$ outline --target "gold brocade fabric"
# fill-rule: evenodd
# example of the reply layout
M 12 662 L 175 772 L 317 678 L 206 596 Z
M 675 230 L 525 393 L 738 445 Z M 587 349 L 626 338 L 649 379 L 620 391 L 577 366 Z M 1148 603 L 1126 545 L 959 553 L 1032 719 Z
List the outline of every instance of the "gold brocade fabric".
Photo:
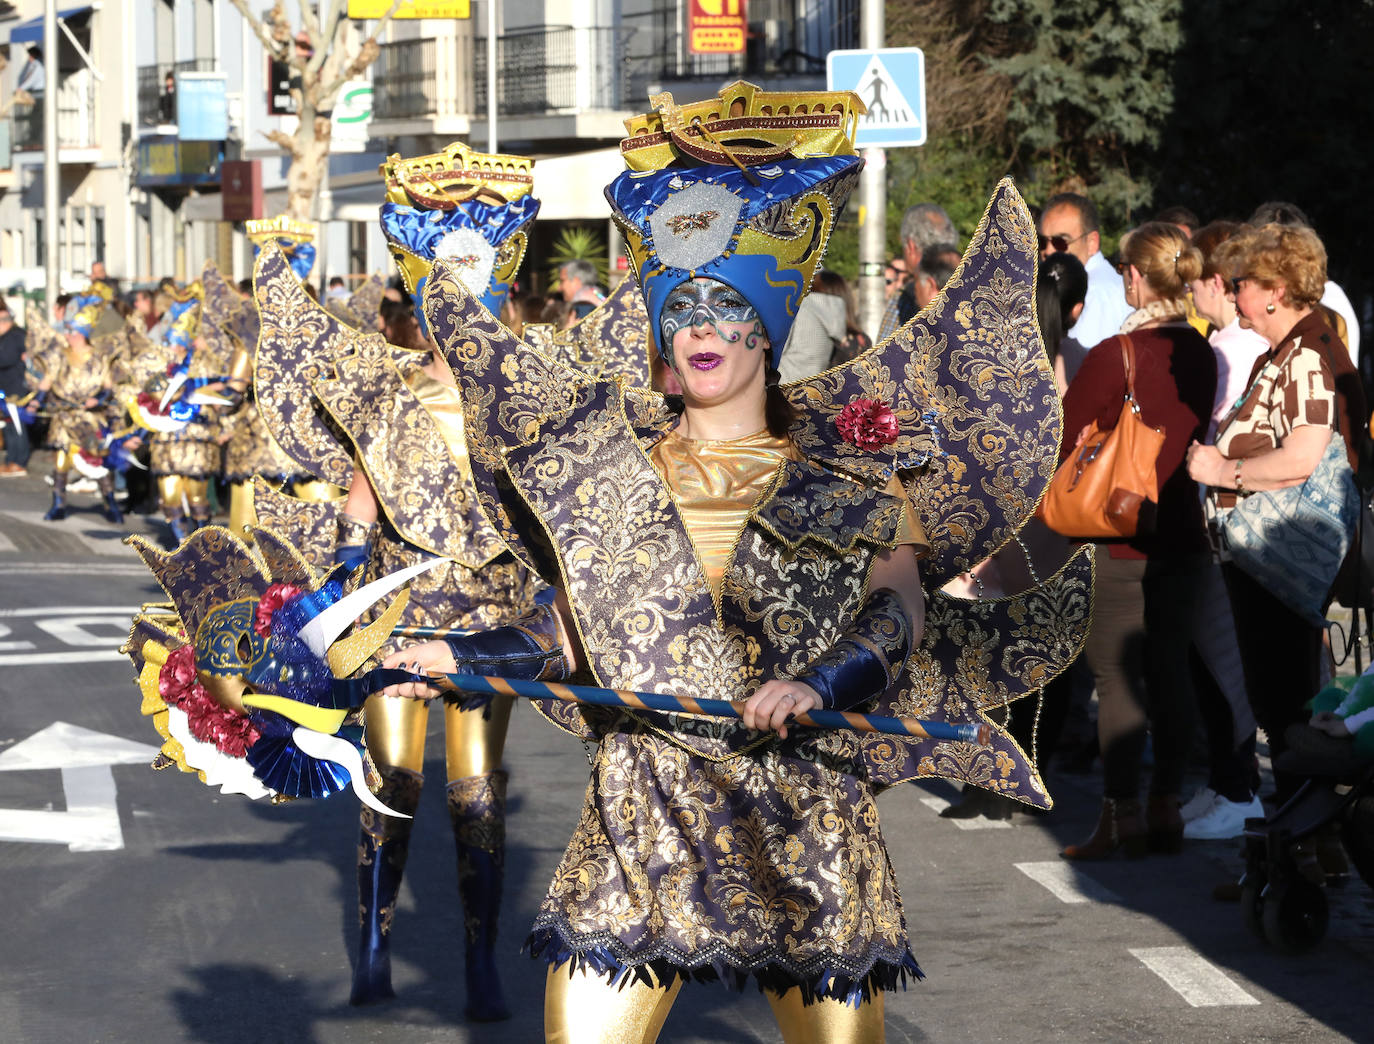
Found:
M 651 460 L 670 488 L 717 601 L 732 552 L 749 513 L 766 490 L 784 460 L 797 458 L 788 438 L 772 436 L 765 430 L 732 440 L 692 440 L 671 432 L 651 449 Z
M 415 369 L 404 380 L 434 422 L 467 487 L 471 485 L 472 476 L 463 424 L 463 407 L 456 390 L 432 378 L 421 369 Z
M 51 418 L 48 431 L 48 445 L 59 450 L 74 448 L 95 452 L 101 451 L 100 427 L 106 416 L 104 408 L 86 409 L 83 404 L 110 386 L 110 359 L 108 355 L 93 350 L 83 359 L 74 359 L 70 352 L 62 352 L 54 356 L 56 373 L 45 407 Z
M 783 461 L 801 459 L 789 438 L 773 436 L 764 430 L 733 440 L 692 440 L 671 432 L 654 446 L 650 455 L 655 468 L 669 486 L 717 601 L 720 597 L 724 576 L 745 521 L 768 487 Z M 928 551 L 927 539 L 899 481 L 895 476 L 884 491 L 905 501 L 896 543 L 916 545 L 918 555 Z

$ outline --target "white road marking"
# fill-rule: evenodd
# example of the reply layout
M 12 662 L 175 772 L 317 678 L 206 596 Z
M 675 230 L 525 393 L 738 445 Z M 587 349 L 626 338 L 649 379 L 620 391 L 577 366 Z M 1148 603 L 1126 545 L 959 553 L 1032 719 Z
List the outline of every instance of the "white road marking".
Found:
M 8 841 L 67 844 L 72 852 L 118 850 L 124 846 L 117 804 L 117 792 L 111 766 L 115 764 L 148 764 L 158 752 L 158 748 L 62 722 L 56 722 L 0 754 L 0 771 L 27 771 L 60 768 L 67 808 L 64 812 L 0 809 L 0 840 Z
M 1056 861 L 1015 863 L 1016 868 L 1049 891 L 1064 903 L 1118 902 L 1120 897 L 1064 860 Z
M 995 829 L 1010 829 L 1012 824 L 1009 820 L 994 820 L 981 816 L 970 819 L 955 819 L 951 820 L 959 829 L 966 830 Z M 920 798 L 920 802 L 938 813 L 949 806 L 949 802 L 937 796 L 929 796 Z
M 63 575 L 74 574 L 84 576 L 100 575 L 139 576 L 151 578 L 149 571 L 141 562 L 129 564 L 70 562 L 30 563 L 5 562 L 3 567 L 7 575 L 29 574 L 48 575 Z
M 109 614 L 72 616 L 38 620 L 36 626 L 67 646 L 80 647 L 108 647 L 121 644 L 128 633 L 131 625 L 130 614 L 113 613 Z
M 1221 970 L 1187 947 L 1156 947 L 1152 948 L 1132 948 L 1128 951 L 1184 998 L 1192 1007 L 1259 1005 L 1260 1001 L 1237 985 Z
M 15 552 L 17 549 L 13 542 L 7 537 L 2 529 L 0 529 L 0 553 L 5 552 Z
M 65 664 L 124 659 L 124 655 L 116 649 L 106 648 L 82 650 L 36 653 L 0 654 L 0 666 L 17 666 L 51 664 Z
M 0 640 L 0 650 L 10 650 L 31 649 L 35 648 L 34 642 L 26 640 L 12 640 L 6 641 Z M 10 628 L 4 624 L 0 624 L 0 639 L 12 633 Z
M 141 609 L 136 606 L 57 606 L 14 609 L 10 608 L 0 608 L 0 617 L 54 617 L 68 615 L 98 614 L 104 616 L 113 616 L 132 615 Z

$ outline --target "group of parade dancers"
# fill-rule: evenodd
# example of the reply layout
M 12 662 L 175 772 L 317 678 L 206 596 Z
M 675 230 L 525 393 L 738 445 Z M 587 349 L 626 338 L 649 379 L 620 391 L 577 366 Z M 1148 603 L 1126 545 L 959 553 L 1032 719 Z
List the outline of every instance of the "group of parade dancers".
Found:
M 130 642 L 149 714 L 186 687 L 173 676 L 180 642 L 221 713 L 250 721 L 218 750 L 239 758 L 273 727 L 251 695 L 270 641 L 284 641 L 283 602 L 312 606 L 415 566 L 407 598 L 363 614 L 357 632 L 382 633 L 356 671 L 362 750 L 378 801 L 361 808 L 357 866 L 360 925 L 351 999 L 361 1005 L 391 997 L 390 940 L 424 773 L 428 708 L 453 673 L 736 700 L 738 721 L 536 702 L 551 723 L 595 746 L 585 808 L 525 947 L 549 966 L 544 1027 L 550 1040 L 654 1040 L 683 981 L 754 982 L 767 993 L 785 1040 L 881 1040 L 883 992 L 920 976 L 872 801 L 876 790 L 919 776 L 948 776 L 1042 806 L 1050 801 L 1031 759 L 1000 727 L 975 743 L 797 728 L 797 715 L 834 708 L 989 725 L 987 711 L 1038 687 L 1073 658 L 1086 628 L 1086 564 L 1068 567 L 1020 600 L 969 604 L 937 595 L 940 586 L 1011 542 L 1053 469 L 1057 396 L 1032 320 L 1036 230 L 1013 187 L 999 186 L 953 285 L 919 324 L 860 359 L 784 389 L 776 367 L 792 321 L 862 164 L 852 145 L 858 99 L 847 92 L 772 94 L 738 83 L 691 107 L 660 95 L 654 111 L 627 122 L 626 172 L 606 190 L 612 216 L 625 234 L 634 276 L 570 331 L 528 327 L 519 340 L 496 319 L 520 267 L 537 210 L 530 159 L 451 147 L 432 155 L 387 161 L 381 222 L 427 346 L 401 349 L 376 332 L 376 300 L 329 312 L 305 294 L 300 281 L 314 263 L 309 231 L 284 220 L 255 223 L 255 296 L 242 297 L 209 267 L 153 342 L 130 326 L 91 342 L 99 295 L 75 299 L 33 402 L 48 414 L 58 457 L 52 518 L 65 511 L 61 480 L 75 458 L 100 474 L 108 518 L 119 520 L 108 477 L 144 442 L 177 551 L 142 550 L 178 614 L 152 639 Z M 466 1015 L 476 1021 L 509 1017 L 497 969 L 496 930 L 506 858 L 504 745 L 513 697 L 474 700 L 443 692 L 446 789 L 465 924 Z M 270 585 L 240 625 L 204 608 L 232 604 L 186 584 L 226 584 L 221 557 L 253 544 L 277 570 L 289 545 L 323 585 Z M 237 491 L 226 538 L 210 522 L 205 483 L 222 467 Z M 1022 666 L 967 660 L 971 618 L 984 642 L 1018 641 Z M 652 390 L 655 363 L 679 377 L 681 396 Z M 171 763 L 199 767 L 162 724 Z
M 229 489 L 226 507 L 230 528 L 241 533 L 252 520 L 251 482 L 255 477 L 305 496 L 328 496 L 330 490 L 307 479 L 270 437 L 255 408 L 251 381 L 258 322 L 254 298 L 230 284 L 209 260 L 199 280 L 170 292 L 164 312 L 150 328 L 137 313 L 120 315 L 109 281 L 94 279 L 82 293 L 66 297 L 53 324 L 35 304 L 28 307 L 26 338 L 28 395 L 10 397 L 8 423 L 36 427 L 53 453 L 52 500 L 44 519 L 59 522 L 73 509 L 67 498 L 70 477 L 94 481 L 101 497 L 100 514 L 115 526 L 125 521 L 117 493 L 118 477 L 134 469 L 148 473 L 174 545 L 212 520 L 212 484 L 221 483 Z M 249 222 L 249 235 L 255 246 L 272 239 L 299 253 L 298 268 L 303 276 L 310 271 L 312 228 L 283 219 Z M 330 305 L 352 322 L 374 322 L 382 291 L 380 279 L 372 279 L 349 298 Z

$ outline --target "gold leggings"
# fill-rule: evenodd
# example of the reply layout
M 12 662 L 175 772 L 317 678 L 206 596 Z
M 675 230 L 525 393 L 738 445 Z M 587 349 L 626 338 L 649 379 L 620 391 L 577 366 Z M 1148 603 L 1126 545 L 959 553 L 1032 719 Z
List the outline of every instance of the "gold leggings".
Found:
M 402 768 L 418 773 L 422 773 L 429 704 L 421 700 L 375 695 L 367 699 L 364 712 L 368 748 L 380 769 Z M 500 767 L 513 699 L 509 697 L 498 697 L 493 700 L 489 717 L 484 718 L 481 710 L 463 711 L 445 703 L 446 767 L 449 781 L 490 773 Z
M 246 535 L 246 527 L 257 525 L 257 520 L 254 505 L 251 480 L 230 484 L 229 529 L 234 533 L 241 536 Z
M 165 516 L 170 518 L 183 512 L 183 497 L 191 515 L 199 519 L 209 518 L 208 490 L 207 480 L 170 474 L 158 476 L 157 483 L 160 504 Z
M 682 983 L 680 979 L 667 987 L 651 987 L 636 981 L 619 988 L 603 977 L 581 971 L 570 973 L 567 964 L 548 968 L 545 998 L 545 1037 L 547 1044 L 655 1044 Z M 764 991 L 785 1044 L 880 1044 L 884 1039 L 884 1000 L 881 991 L 857 1008 L 836 1000 L 824 1000 L 803 1006 L 800 990 L 793 989 L 780 996 L 770 991 Z

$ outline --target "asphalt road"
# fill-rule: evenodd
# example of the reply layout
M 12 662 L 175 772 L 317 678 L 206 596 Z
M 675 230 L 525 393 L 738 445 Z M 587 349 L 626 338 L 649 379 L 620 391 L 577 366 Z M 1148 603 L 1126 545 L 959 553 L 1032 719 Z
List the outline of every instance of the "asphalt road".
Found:
M 203 1042 L 534 1041 L 541 1039 L 543 968 L 518 950 L 577 814 L 588 773 L 583 749 L 527 711 L 515 714 L 507 751 L 511 790 L 502 972 L 515 1015 L 508 1023 L 480 1026 L 464 1022 L 460 916 L 442 786 L 425 790 L 394 936 L 395 1002 L 358 1010 L 347 1004 L 355 926 L 356 807 L 350 795 L 275 807 L 214 793 L 191 776 L 146 768 L 159 739 L 142 717 L 129 663 L 115 656 L 132 608 L 158 592 L 116 530 L 86 509 L 61 524 L 41 523 L 47 488 L 38 478 L 0 482 L 0 839 L 0 889 L 6 914 L 0 956 L 0 1039 L 6 1042 L 135 1041 Z M 1308 956 L 1284 957 L 1246 933 L 1238 907 L 1211 901 L 1211 887 L 1239 868 L 1237 842 L 1191 843 L 1181 856 L 1068 867 L 1056 853 L 1088 833 L 1096 816 L 1098 778 L 1060 775 L 1050 777 L 1058 808 L 1048 817 L 968 830 L 935 814 L 954 788 L 904 786 L 880 798 L 884 827 L 925 981 L 887 1000 L 889 1041 L 1332 1041 L 1369 1038 L 1366 986 L 1374 969 L 1374 895 L 1357 877 L 1332 896 L 1332 924 L 1326 940 Z M 666 1042 L 771 1041 L 779 1038 L 762 998 L 688 985 L 660 1038 Z M 430 780 L 443 780 L 442 740 L 432 725 Z M 132 518 L 129 529 L 157 533 L 157 521 Z M 77 508 L 93 508 L 95 498 L 76 495 Z

